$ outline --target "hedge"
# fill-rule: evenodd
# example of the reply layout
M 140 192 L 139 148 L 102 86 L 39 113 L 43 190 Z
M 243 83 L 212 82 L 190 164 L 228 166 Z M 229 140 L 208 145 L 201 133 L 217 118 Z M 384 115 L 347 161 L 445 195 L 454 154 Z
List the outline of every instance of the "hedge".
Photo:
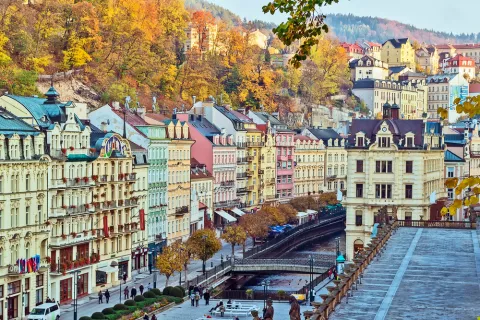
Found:
M 83 316 L 78 319 L 80 320 L 92 320 L 92 318 L 87 316 Z
M 106 308 L 102 310 L 102 312 L 105 316 L 106 315 L 114 314 L 116 312 L 111 308 Z
M 146 298 L 154 298 L 157 296 L 152 292 L 146 291 L 148 292 L 146 292 L 142 295 Z
M 183 297 L 187 296 L 186 295 L 186 289 L 184 287 L 180 286 L 178 286 L 174 287 L 180 289 L 183 293 Z
M 135 296 L 134 301 L 136 302 L 140 302 L 145 300 L 145 298 L 143 296 L 139 295 L 137 296 Z
M 112 308 L 117 311 L 122 310 L 128 310 L 128 307 L 126 305 L 122 304 L 117 304 Z
M 174 288 L 170 286 L 166 286 L 168 287 L 165 287 L 163 291 L 163 295 L 171 295 L 170 290 Z
M 94 319 L 106 319 L 104 314 L 101 312 L 96 312 L 94 313 L 93 313 L 91 318 Z
M 170 295 L 174 297 L 183 298 L 184 296 L 184 295 L 183 291 L 176 287 L 170 290 Z
M 149 290 L 157 296 L 161 296 L 162 294 L 162 292 L 157 288 L 152 288 L 154 289 Z
M 135 306 L 135 301 L 131 300 L 126 300 L 124 303 L 124 305 L 129 306 Z

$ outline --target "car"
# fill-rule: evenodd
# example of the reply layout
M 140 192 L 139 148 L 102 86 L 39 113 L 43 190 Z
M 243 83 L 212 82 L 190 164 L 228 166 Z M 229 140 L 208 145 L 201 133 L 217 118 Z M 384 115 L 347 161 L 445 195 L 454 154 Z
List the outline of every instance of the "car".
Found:
M 29 320 L 59 320 L 61 312 L 58 303 L 54 302 L 52 303 L 46 303 L 39 305 L 32 309 L 30 313 L 27 318 Z

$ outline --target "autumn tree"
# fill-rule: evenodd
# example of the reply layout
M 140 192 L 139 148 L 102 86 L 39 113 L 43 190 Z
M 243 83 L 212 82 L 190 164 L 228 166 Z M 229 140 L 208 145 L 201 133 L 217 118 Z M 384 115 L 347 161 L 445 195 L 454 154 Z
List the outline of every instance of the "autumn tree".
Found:
M 165 286 L 168 286 L 168 282 L 170 277 L 176 272 L 181 272 L 183 267 L 179 254 L 180 251 L 179 248 L 181 246 L 181 242 L 175 242 L 165 247 L 164 247 L 161 254 L 157 256 L 156 262 L 156 266 L 161 274 L 164 274 L 166 277 L 166 281 Z
M 269 226 L 262 216 L 257 214 L 246 214 L 240 218 L 240 225 L 246 232 L 248 236 L 252 238 L 253 243 L 255 246 L 255 238 L 265 238 L 268 234 L 268 228 Z
M 318 198 L 318 202 L 321 207 L 323 207 L 329 205 L 335 205 L 339 203 L 337 199 L 337 195 L 336 192 L 328 192 L 324 193 L 321 193 Z
M 308 209 L 312 209 L 317 210 L 315 209 L 319 206 L 318 205 L 315 199 L 311 196 L 306 196 L 302 197 L 298 197 L 291 200 L 290 203 L 291 206 L 298 211 L 300 211 L 304 212 Z
M 179 242 L 178 246 L 176 248 L 178 251 L 178 258 L 183 267 L 184 273 L 184 278 L 186 282 L 188 279 L 188 264 L 189 264 L 191 260 L 193 255 L 193 251 L 192 250 L 194 249 L 188 241 L 186 242 Z
M 190 248 L 192 257 L 198 260 L 202 260 L 204 267 L 206 261 L 214 256 L 222 247 L 221 241 L 217 238 L 214 230 L 210 229 L 201 229 L 193 233 L 187 241 L 187 246 Z
M 297 211 L 292 205 L 288 204 L 279 204 L 277 208 L 283 215 L 285 219 L 288 223 L 292 223 L 296 221 L 297 219 Z
M 255 214 L 258 215 L 262 219 L 269 225 L 281 225 L 286 223 L 286 218 L 278 208 L 273 206 L 264 206 Z
M 224 231 L 224 232 L 221 237 L 224 240 L 232 246 L 232 251 L 231 258 L 233 261 L 234 257 L 234 249 L 235 245 L 244 245 L 247 238 L 247 235 L 245 231 L 242 227 L 238 225 L 233 225 L 235 226 L 227 226 Z

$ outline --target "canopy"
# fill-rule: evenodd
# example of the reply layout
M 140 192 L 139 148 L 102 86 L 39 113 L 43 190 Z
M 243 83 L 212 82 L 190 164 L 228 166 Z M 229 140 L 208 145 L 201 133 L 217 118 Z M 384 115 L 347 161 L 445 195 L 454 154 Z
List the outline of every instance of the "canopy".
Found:
M 229 222 L 233 222 L 237 221 L 237 219 L 233 217 L 226 212 L 222 210 L 218 210 L 214 212 L 216 213 Z
M 318 212 L 319 211 L 308 209 L 307 209 L 306 213 L 309 214 L 317 214 Z
M 97 271 L 99 271 L 107 273 L 112 273 L 117 271 L 117 268 L 109 266 L 107 266 L 103 267 L 97 268 Z
M 241 217 L 242 216 L 246 213 L 244 212 L 238 208 L 236 207 L 235 207 L 230 211 L 232 211 L 236 214 Z
M 308 213 L 304 212 L 298 212 L 297 215 L 298 219 L 299 218 L 303 217 L 308 216 Z

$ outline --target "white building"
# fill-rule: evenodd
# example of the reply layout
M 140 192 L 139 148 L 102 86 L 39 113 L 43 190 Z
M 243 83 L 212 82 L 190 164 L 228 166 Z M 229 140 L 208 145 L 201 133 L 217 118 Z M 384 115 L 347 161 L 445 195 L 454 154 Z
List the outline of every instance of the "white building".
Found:
M 437 119 L 440 117 L 438 113 L 438 108 L 444 108 L 448 110 L 448 121 L 451 123 L 455 123 L 460 116 L 456 111 L 454 101 L 457 97 L 463 100 L 469 95 L 469 85 L 467 80 L 461 75 L 457 73 L 458 74 L 444 74 L 427 77 L 428 94 L 427 111 L 429 118 Z
M 375 58 L 371 56 L 366 55 L 359 59 L 354 59 L 350 60 L 349 64 L 351 72 L 352 81 L 355 81 L 365 79 L 387 79 L 389 75 L 389 68 L 387 63 Z

